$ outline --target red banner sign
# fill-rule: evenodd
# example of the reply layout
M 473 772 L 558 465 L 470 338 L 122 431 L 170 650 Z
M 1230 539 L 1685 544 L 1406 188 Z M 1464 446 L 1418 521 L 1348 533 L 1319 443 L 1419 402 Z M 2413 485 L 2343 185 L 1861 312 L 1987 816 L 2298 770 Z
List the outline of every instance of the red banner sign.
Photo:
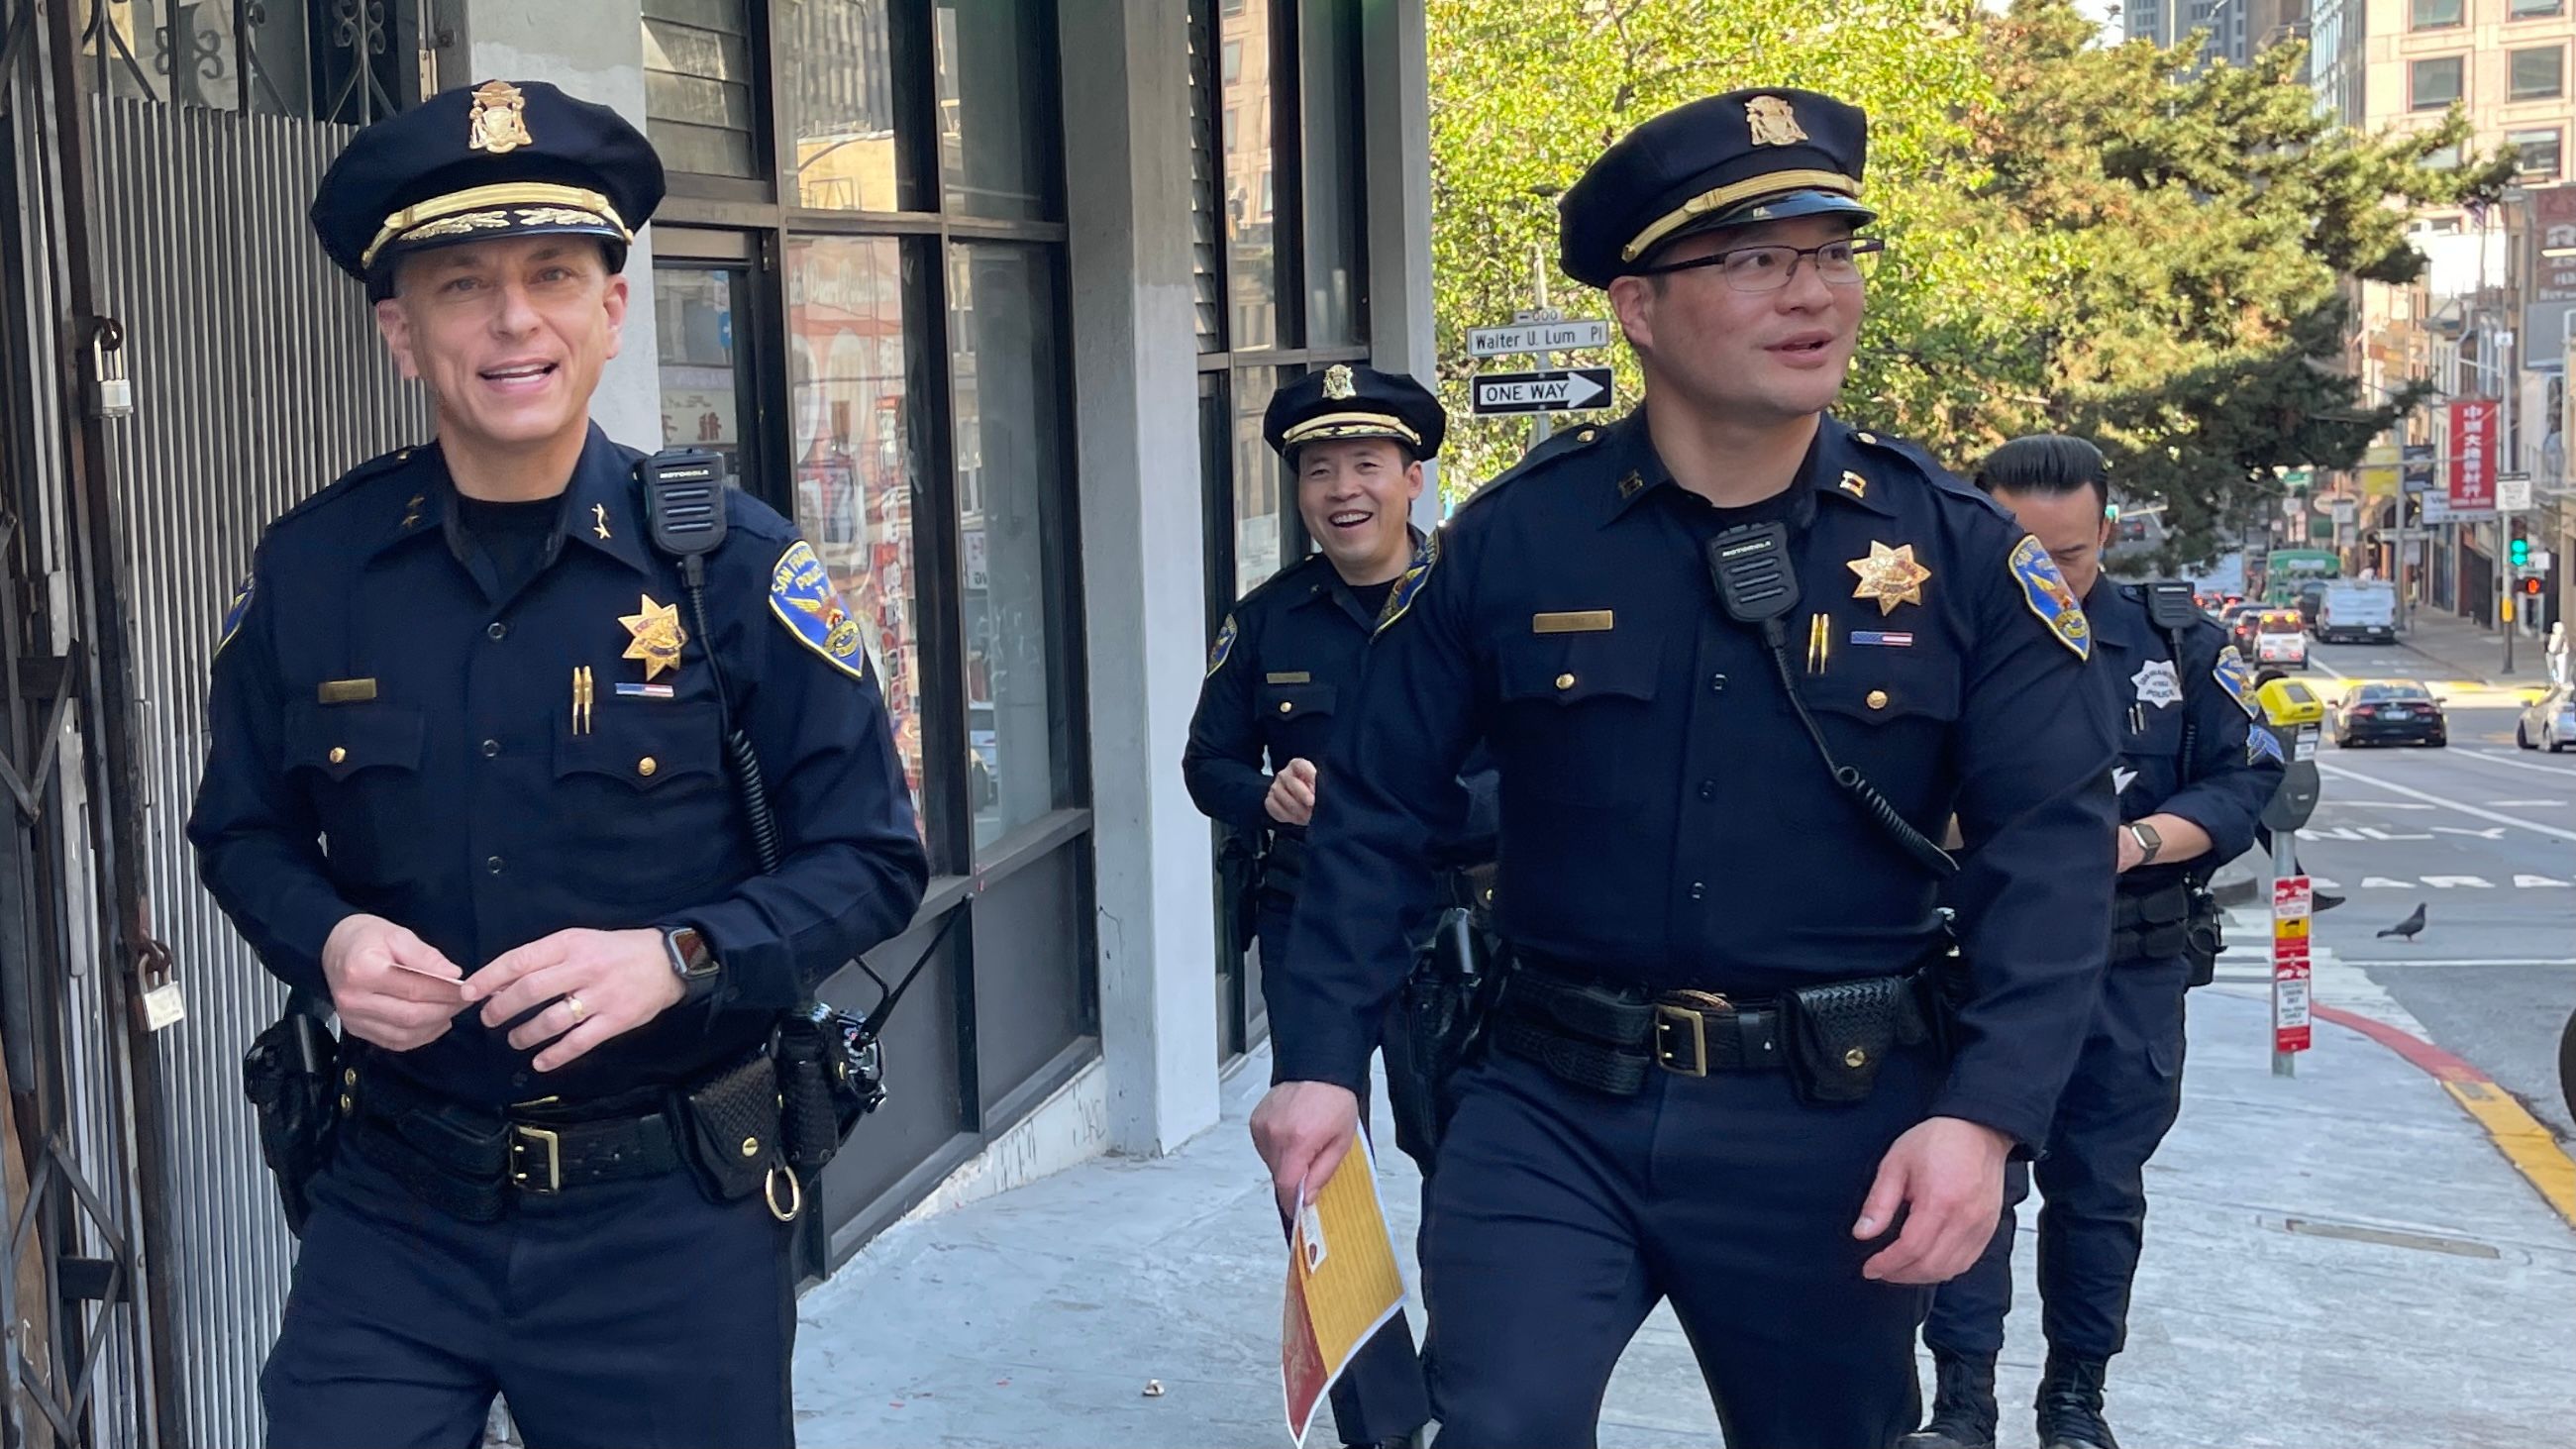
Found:
M 2491 399 L 2458 399 L 2450 405 L 2450 447 L 2451 469 L 2447 493 L 2451 514 L 2491 512 L 2496 508 L 2496 477 L 2498 469 L 2498 403 Z
M 2276 1053 L 2306 1052 L 2312 1045 L 2310 986 L 2311 981 L 2310 928 L 2313 900 L 2311 879 L 2304 876 L 2276 877 L 2273 889 L 2272 997 Z

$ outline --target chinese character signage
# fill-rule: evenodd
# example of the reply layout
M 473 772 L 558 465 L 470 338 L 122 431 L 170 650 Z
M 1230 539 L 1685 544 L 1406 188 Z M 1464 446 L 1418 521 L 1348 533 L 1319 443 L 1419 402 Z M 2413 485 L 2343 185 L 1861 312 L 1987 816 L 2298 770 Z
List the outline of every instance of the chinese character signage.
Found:
M 2491 399 L 2459 399 L 2450 404 L 2450 443 L 2449 512 L 2453 516 L 2491 512 L 2495 509 L 2498 439 L 2498 403 Z

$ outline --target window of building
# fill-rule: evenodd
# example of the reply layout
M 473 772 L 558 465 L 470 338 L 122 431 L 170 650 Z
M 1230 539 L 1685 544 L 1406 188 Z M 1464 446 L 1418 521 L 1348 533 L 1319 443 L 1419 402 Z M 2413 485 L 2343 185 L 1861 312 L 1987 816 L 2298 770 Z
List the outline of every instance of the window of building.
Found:
M 2410 29 L 2421 30 L 2459 26 L 2464 23 L 2464 0 L 2410 0 Z
M 2564 13 L 2565 0 L 2510 0 L 2508 11 L 2508 20 L 2518 20 L 2556 16 Z
M 2558 180 L 2562 174 L 2563 130 L 2555 127 L 2509 130 L 2503 139 L 2516 150 L 2519 179 L 2528 182 Z
M 2464 57 L 2455 55 L 2414 60 L 2410 67 L 2410 108 L 2417 111 L 2442 110 L 2461 100 L 2464 93 Z
M 778 49 L 781 68 L 778 103 L 781 125 L 791 137 L 794 204 L 813 209 L 889 212 L 924 207 L 918 135 L 898 136 L 898 60 L 894 0 L 805 0 L 799 4 L 775 8 L 787 33 Z
M 668 171 L 745 178 L 766 172 L 756 133 L 752 58 L 754 43 L 745 0 L 642 0 L 647 130 Z
M 1022 5 L 981 0 L 941 0 L 936 12 L 937 70 L 942 172 L 949 210 L 965 215 L 1008 220 L 1055 218 L 1054 151 L 1048 140 L 1050 119 L 1041 104 L 1050 93 L 1041 70 L 1051 56 L 1033 32 L 1045 27 L 1045 18 Z
M 2554 98 L 2563 95 L 2566 48 L 2563 44 L 2517 50 L 2510 53 L 2508 99 L 2515 101 Z
M 2436 149 L 2425 156 L 2421 164 L 2430 169 L 2441 170 L 2456 170 L 2462 164 L 2463 150 L 2459 144 L 2453 143 Z

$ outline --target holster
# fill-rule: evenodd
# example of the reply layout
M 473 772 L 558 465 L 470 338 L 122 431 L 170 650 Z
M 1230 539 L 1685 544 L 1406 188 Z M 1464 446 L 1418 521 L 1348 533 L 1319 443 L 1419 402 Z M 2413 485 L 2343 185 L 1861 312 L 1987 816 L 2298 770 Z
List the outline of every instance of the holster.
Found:
M 1494 980 L 1490 953 L 1467 908 L 1453 907 L 1443 911 L 1432 934 L 1417 953 L 1415 967 L 1401 994 L 1394 1029 L 1387 1036 L 1388 1093 L 1398 1146 L 1428 1174 L 1456 1105 L 1454 1083 L 1457 1073 L 1479 1053 Z
M 885 1101 L 880 1048 L 857 1017 L 819 1005 L 812 1014 L 788 1014 L 781 1019 L 776 1051 L 785 1160 L 806 1182 L 814 1182 L 863 1117 Z
M 1231 910 L 1231 953 L 1238 957 L 1250 949 L 1256 936 L 1259 869 L 1256 853 L 1248 838 L 1242 832 L 1229 830 L 1218 854 L 1218 869 L 1222 898 Z
M 257 1036 L 243 1058 L 244 1092 L 256 1112 L 262 1157 L 273 1177 L 290 1233 L 299 1237 L 309 1213 L 308 1185 L 330 1158 L 339 1113 L 334 1110 L 340 1043 L 327 1024 L 306 1007 L 299 992 L 279 1020 Z
M 684 1157 L 701 1190 L 715 1202 L 732 1202 L 758 1191 L 772 1168 L 783 1164 L 781 1086 L 775 1062 L 761 1054 L 680 1096 Z
M 1810 1105 L 1848 1104 L 1866 1099 L 1887 1056 L 1895 1047 L 1918 1045 L 1933 1038 L 1932 1015 L 1924 996 L 1930 986 L 1921 972 L 1797 988 L 1780 998 L 1790 1043 L 1786 1064 L 1797 1096 Z
M 2194 877 L 2189 883 L 2189 904 L 2184 955 L 2189 967 L 2186 987 L 2208 986 L 2215 978 L 2216 963 L 2224 948 L 2224 913 L 2205 881 Z
M 1293 899 L 1302 886 L 1305 847 L 1302 839 L 1273 832 L 1259 860 L 1257 895 L 1273 894 Z

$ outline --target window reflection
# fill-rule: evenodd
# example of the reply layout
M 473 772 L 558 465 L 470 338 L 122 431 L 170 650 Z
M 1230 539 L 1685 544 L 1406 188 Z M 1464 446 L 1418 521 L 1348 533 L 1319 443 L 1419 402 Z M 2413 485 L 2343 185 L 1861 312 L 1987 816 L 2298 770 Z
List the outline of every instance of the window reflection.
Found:
M 662 446 L 705 448 L 723 455 L 734 482 L 742 482 L 742 458 L 744 379 L 737 362 L 738 269 L 659 266 L 654 269 L 654 299 L 662 401 Z
M 1289 374 L 1277 367 L 1240 368 L 1235 372 L 1233 449 L 1235 504 L 1235 593 L 1238 598 L 1277 573 L 1287 558 L 1283 522 L 1283 468 L 1263 437 L 1263 418 L 1273 393 Z
M 888 0 L 803 0 L 774 10 L 787 32 L 783 39 L 782 122 L 793 129 L 797 204 L 816 209 L 890 211 L 917 204 L 914 168 L 896 138 L 895 66 Z
M 1224 200 L 1233 327 L 1229 343 L 1237 350 L 1275 346 L 1279 343 L 1277 258 L 1274 232 L 1272 47 L 1272 0 L 1246 0 L 1221 16 L 1220 77 L 1223 109 L 1238 113 L 1234 142 L 1224 151 Z
M 1050 215 L 1044 106 L 1048 95 L 1039 33 L 1043 20 L 1032 14 L 1029 0 L 941 0 L 936 13 L 937 87 L 942 170 L 948 207 L 971 216 L 1016 220 L 1044 219 Z
M 913 572 L 917 456 L 912 409 L 913 334 L 907 330 L 908 314 L 917 313 L 918 278 L 907 274 L 908 258 L 895 238 L 794 238 L 787 245 L 796 522 L 823 562 L 851 614 L 861 622 L 882 688 L 918 819 L 923 817 L 918 587 Z
M 960 579 L 974 833 L 979 851 L 1018 826 L 1036 820 L 1069 798 L 1068 763 L 1059 744 L 1070 735 L 1054 668 L 1055 586 L 1048 543 L 1066 469 L 1061 428 L 1057 288 L 1046 252 L 1031 247 L 979 243 L 954 249 L 951 272 L 955 376 L 955 458 L 962 541 Z

